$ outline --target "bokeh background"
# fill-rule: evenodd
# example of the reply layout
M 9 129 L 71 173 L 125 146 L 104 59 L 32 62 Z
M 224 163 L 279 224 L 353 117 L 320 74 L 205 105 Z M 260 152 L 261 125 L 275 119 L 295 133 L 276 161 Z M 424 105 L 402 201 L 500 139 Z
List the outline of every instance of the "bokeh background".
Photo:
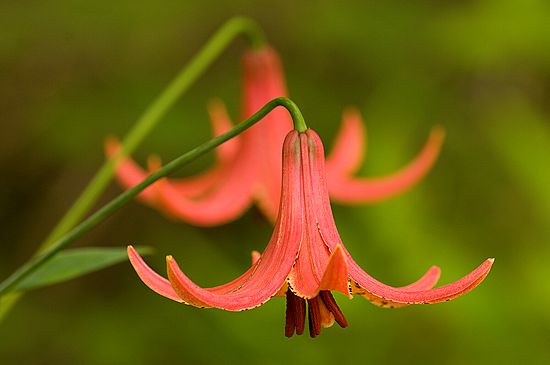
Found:
M 356 104 L 364 114 L 369 132 L 369 154 L 361 173 L 372 176 L 393 172 L 418 152 L 433 124 L 443 124 L 448 134 L 441 157 L 427 179 L 408 193 L 378 205 L 354 207 L 333 206 L 342 238 L 358 262 L 374 276 L 396 286 L 415 280 L 432 263 L 443 268 L 442 284 L 457 279 L 488 257 L 497 257 L 494 269 L 482 285 L 468 295 L 449 303 L 392 310 L 379 309 L 362 298 L 336 296 L 350 323 L 349 329 L 331 328 L 315 340 L 305 337 L 284 338 L 284 300 L 272 300 L 259 309 L 238 313 L 195 309 L 166 300 L 141 285 L 128 262 L 70 282 L 30 292 L 0 325 L 0 364 L 205 364 L 216 363 L 285 364 L 305 363 L 510 364 L 541 364 L 550 358 L 550 67 L 550 4 L 547 0 L 413 1 L 302 1 L 143 1 L 5 0 L 0 3 L 0 277 L 4 278 L 31 255 L 103 161 L 102 146 L 105 135 L 125 133 L 144 109 L 220 24 L 235 14 L 249 15 L 259 22 L 284 61 L 291 96 L 301 107 L 308 122 L 330 147 L 344 106 Z M 264 248 L 272 230 L 254 207 L 235 223 L 212 229 L 201 229 L 169 220 L 139 203 L 131 203 L 77 244 L 115 246 L 135 244 L 156 246 L 157 253 L 148 260 L 162 271 L 164 254 L 173 254 L 199 284 L 217 285 L 239 275 L 249 263 L 251 250 Z M 240 72 L 239 59 L 246 43 L 237 40 L 176 106 L 133 155 L 142 163 L 150 152 L 158 152 L 166 161 L 184 152 L 210 136 L 205 105 L 213 96 L 224 99 L 234 119 L 238 116 Z M 210 155 L 184 168 L 183 175 L 206 168 L 213 161 Z M 101 202 L 121 192 L 113 183 Z

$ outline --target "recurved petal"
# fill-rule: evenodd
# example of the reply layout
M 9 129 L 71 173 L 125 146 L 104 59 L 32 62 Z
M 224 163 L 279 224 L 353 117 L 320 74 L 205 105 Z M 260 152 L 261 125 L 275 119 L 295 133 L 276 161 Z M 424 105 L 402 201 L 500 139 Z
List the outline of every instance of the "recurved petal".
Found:
M 344 110 L 342 120 L 342 124 L 339 132 L 335 139 L 333 148 L 326 161 L 326 170 L 328 175 L 344 177 L 353 173 L 358 169 L 365 155 L 366 149 L 366 131 L 360 114 L 357 108 L 349 107 Z
M 135 186 L 144 180 L 149 174 L 144 170 L 130 158 L 124 158 L 118 162 L 116 168 L 115 175 L 117 180 L 122 187 L 129 189 Z M 110 158 L 111 157 L 118 152 L 121 147 L 119 140 L 115 137 L 110 137 L 106 138 L 104 146 L 106 156 Z M 153 204 L 156 200 L 156 192 L 152 186 L 150 186 L 142 191 L 137 198 L 146 203 Z
M 462 278 L 454 282 L 434 289 L 426 290 L 401 290 L 388 286 L 377 281 L 365 272 L 354 262 L 350 262 L 350 276 L 358 285 L 366 291 L 362 294 L 370 300 L 381 306 L 390 307 L 402 306 L 404 304 L 432 304 L 451 300 L 467 293 L 479 285 L 488 274 L 495 259 L 487 259 L 479 266 L 474 270 Z
M 410 292 L 413 291 L 428 290 L 434 287 L 437 283 L 439 279 L 441 272 L 440 268 L 436 266 L 431 266 L 427 271 L 421 278 L 414 282 L 408 285 L 400 287 L 391 287 L 397 290 Z M 351 290 L 353 294 L 359 294 L 363 295 L 366 291 L 358 285 L 352 285 Z
M 324 170 L 324 151 L 321 139 L 314 131 L 308 129 L 307 133 L 309 140 L 310 151 L 309 151 L 311 195 L 307 197 L 306 202 L 312 204 L 308 211 L 315 212 L 315 221 L 318 225 L 317 230 L 323 243 L 331 251 L 335 251 L 339 245 L 346 256 L 348 263 L 353 261 L 350 255 L 343 245 L 340 244 L 341 240 L 334 222 L 327 190 L 327 185 Z M 422 290 L 432 288 L 436 283 L 439 277 L 440 271 L 438 267 L 433 266 L 418 280 L 414 283 L 401 288 L 393 288 L 399 290 Z M 352 286 L 352 291 L 358 290 Z
M 223 224 L 235 219 L 244 212 L 251 202 L 252 192 L 246 181 L 240 186 L 234 184 L 230 185 L 223 185 L 219 190 L 212 194 L 198 199 L 192 199 L 183 195 L 172 185 L 167 181 L 160 181 L 156 187 L 159 195 L 159 204 L 170 216 L 200 226 L 211 226 Z
M 399 171 L 389 176 L 374 178 L 363 178 L 343 177 L 336 175 L 327 175 L 328 188 L 332 198 L 337 201 L 348 203 L 355 203 L 376 202 L 394 196 L 403 192 L 410 188 L 422 179 L 432 167 L 437 158 L 444 139 L 444 133 L 443 129 L 439 127 L 435 127 L 430 134 L 428 140 L 421 151 L 413 161 Z
M 195 284 L 181 271 L 173 258 L 167 256 L 168 275 L 173 288 L 180 297 L 187 303 L 199 306 L 209 306 L 231 311 L 237 311 L 249 309 L 260 305 L 276 294 L 286 280 L 295 262 L 302 238 L 303 216 L 303 205 L 300 180 L 301 162 L 299 158 L 295 158 L 293 148 L 296 144 L 297 133 L 291 132 L 285 141 L 283 152 L 289 158 L 283 158 L 284 164 L 281 205 L 279 210 L 279 214 L 273 234 L 267 248 L 253 266 L 244 274 L 232 282 L 215 288 L 208 289 L 202 288 Z
M 203 198 L 196 199 L 192 199 L 180 194 L 178 190 L 167 181 L 159 181 L 156 187 L 159 195 L 159 204 L 166 213 L 175 218 L 200 226 L 211 226 L 223 224 L 235 219 L 243 213 L 250 204 L 252 193 L 248 186 L 230 188 L 225 186 L 216 193 Z M 247 185 L 244 181 L 243 185 Z
M 392 287 L 393 289 L 401 291 L 410 292 L 428 290 L 434 287 L 439 279 L 441 271 L 439 267 L 435 266 L 431 266 L 428 270 L 422 277 L 415 282 L 406 286 L 398 287 Z M 351 286 L 352 292 L 354 294 L 358 294 L 363 296 L 370 300 L 373 304 L 383 307 L 399 308 L 407 306 L 410 304 L 390 302 L 381 298 L 371 294 L 358 284 L 354 282 Z
M 321 237 L 325 245 L 332 251 L 342 242 L 334 222 L 327 190 L 324 169 L 324 154 L 322 142 L 317 134 L 313 130 L 308 130 L 307 133 L 310 139 L 311 150 L 310 154 L 312 195 L 309 200 L 314 203 L 311 209 L 316 212 L 316 219 Z M 351 279 L 356 279 L 359 273 L 365 274 L 371 282 L 394 293 L 403 292 L 417 292 L 431 289 L 436 283 L 439 278 L 440 272 L 439 267 L 433 266 L 417 281 L 407 286 L 399 288 L 388 286 L 377 281 L 363 272 L 353 259 L 344 246 L 342 244 L 342 249 L 345 253 Z M 391 303 L 387 300 L 382 300 L 378 297 L 372 296 L 372 300 L 376 303 L 383 305 L 399 306 L 408 305 L 405 303 Z M 361 285 L 352 282 L 352 291 L 367 296 L 370 294 Z
M 287 276 L 280 273 L 283 270 L 279 270 L 279 275 L 273 269 L 268 272 L 264 269 L 259 277 L 258 273 L 259 263 L 249 270 L 230 284 L 223 285 L 224 290 L 214 290 L 217 288 L 202 288 L 189 279 L 181 270 L 174 259 L 170 256 L 167 257 L 167 272 L 172 286 L 180 298 L 185 302 L 197 307 L 213 307 L 231 311 L 240 311 L 250 309 L 261 305 L 275 295 L 283 283 Z M 234 285 L 237 281 L 240 285 Z
M 288 288 L 288 284 L 285 280 L 285 282 L 277 292 L 274 297 L 286 297 Z M 258 251 L 254 250 L 251 254 L 252 265 L 256 264 L 260 259 L 261 255 Z
M 216 184 L 223 175 L 223 171 L 217 165 L 216 167 L 201 174 L 186 178 L 180 179 L 171 179 L 165 178 L 157 182 L 155 189 L 157 200 L 162 203 L 161 197 L 157 188 L 169 183 L 172 188 L 180 195 L 182 199 L 191 201 L 201 194 L 204 194 Z M 152 173 L 161 168 L 162 163 L 159 155 L 150 155 L 147 161 L 148 171 Z
M 177 294 L 172 287 L 169 281 L 163 277 L 159 275 L 147 265 L 137 252 L 132 246 L 128 246 L 128 256 L 131 263 L 141 280 L 151 289 L 157 293 L 169 299 L 182 303 L 183 301 Z
M 432 266 L 420 279 L 413 283 L 402 287 L 391 287 L 395 290 L 409 292 L 428 290 L 435 286 L 440 276 L 440 269 L 436 266 Z M 354 281 L 351 287 L 352 294 L 358 294 L 363 296 L 370 300 L 372 303 L 381 307 L 385 307 L 398 308 L 407 306 L 410 304 L 391 302 L 371 294 Z

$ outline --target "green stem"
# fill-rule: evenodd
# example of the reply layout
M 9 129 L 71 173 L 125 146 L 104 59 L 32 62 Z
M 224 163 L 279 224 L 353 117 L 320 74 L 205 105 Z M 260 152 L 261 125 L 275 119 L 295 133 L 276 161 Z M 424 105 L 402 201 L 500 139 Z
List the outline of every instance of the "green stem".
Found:
M 250 117 L 237 125 L 225 134 L 215 137 L 172 161 L 150 175 L 137 185 L 121 194 L 63 236 L 54 242 L 39 255 L 33 257 L 0 284 L 0 296 L 10 291 L 20 281 L 50 259 L 61 250 L 74 242 L 107 218 L 154 182 L 174 172 L 183 166 L 228 140 L 238 135 L 258 122 L 277 106 L 285 107 L 291 115 L 296 129 L 303 132 L 307 127 L 300 111 L 296 104 L 288 98 L 281 97 L 272 100 L 266 104 L 258 111 Z
M 81 194 L 55 227 L 40 247 L 37 254 L 42 253 L 64 234 L 76 225 L 89 211 L 112 179 L 114 172 L 114 167 L 119 160 L 134 151 L 140 143 L 151 130 L 161 119 L 183 93 L 189 88 L 223 51 L 233 39 L 240 35 L 245 36 L 251 48 L 261 48 L 266 42 L 261 28 L 252 20 L 242 17 L 235 17 L 226 22 L 209 40 L 199 52 L 180 72 L 171 83 L 149 106 L 138 120 L 122 142 L 122 148 L 108 160 L 102 166 L 94 176 Z M 0 322 L 23 294 L 21 293 L 13 293 L 9 296 L 0 297 Z
M 294 124 L 294 129 L 300 132 L 305 132 L 308 128 L 306 124 L 302 114 L 298 106 L 290 99 L 285 97 L 280 97 L 282 98 L 272 99 L 278 101 L 279 105 L 287 109 L 291 116 Z
M 105 163 L 96 174 L 76 201 L 56 226 L 42 245 L 41 250 L 46 248 L 78 223 L 89 210 L 103 192 L 113 177 L 114 167 L 117 161 L 131 153 L 174 104 L 183 93 L 191 86 L 223 51 L 231 41 L 241 34 L 246 37 L 251 47 L 259 49 L 265 42 L 263 33 L 257 24 L 248 18 L 237 17 L 229 20 L 216 32 L 194 58 L 186 65 L 169 85 L 148 107 L 124 139 L 120 151 Z

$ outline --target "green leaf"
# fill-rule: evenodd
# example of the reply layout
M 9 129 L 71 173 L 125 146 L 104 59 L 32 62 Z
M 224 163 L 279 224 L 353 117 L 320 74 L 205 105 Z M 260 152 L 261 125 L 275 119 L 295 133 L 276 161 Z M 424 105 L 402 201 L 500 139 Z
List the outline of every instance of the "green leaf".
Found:
M 87 248 L 70 249 L 62 251 L 48 262 L 42 266 L 23 280 L 16 286 L 15 290 L 22 291 L 33 289 L 65 281 L 108 267 L 127 260 L 127 255 L 126 248 L 108 248 L 93 247 Z M 150 254 L 153 249 L 146 247 L 136 248 L 140 254 Z

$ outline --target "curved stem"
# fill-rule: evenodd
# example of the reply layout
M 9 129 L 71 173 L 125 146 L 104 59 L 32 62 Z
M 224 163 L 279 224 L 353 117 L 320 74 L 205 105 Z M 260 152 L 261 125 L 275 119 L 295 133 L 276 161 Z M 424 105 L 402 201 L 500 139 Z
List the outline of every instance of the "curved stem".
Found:
M 168 86 L 147 108 L 124 139 L 120 150 L 106 162 L 95 175 L 76 201 L 56 226 L 42 245 L 41 250 L 46 248 L 62 235 L 77 224 L 88 211 L 103 192 L 113 177 L 115 164 L 122 158 L 131 153 L 174 104 L 183 93 L 193 84 L 238 35 L 244 35 L 251 47 L 256 48 L 260 47 L 266 42 L 259 26 L 250 19 L 242 17 L 235 17 L 226 22 L 209 40 L 206 44 L 196 55 L 180 72 Z
M 234 39 L 241 34 L 245 37 L 252 48 L 260 48 L 265 42 L 265 38 L 261 29 L 253 20 L 243 17 L 235 17 L 226 22 L 208 41 L 195 57 L 186 65 L 182 69 L 166 89 L 149 105 L 122 142 L 122 147 L 119 152 L 106 161 L 93 177 L 84 190 L 41 245 L 37 253 L 42 253 L 64 234 L 76 225 L 87 213 L 105 189 L 112 179 L 116 162 L 132 152 L 186 90 L 195 82 L 230 43 Z M 23 293 L 13 293 L 9 296 L 0 297 L 0 322 L 10 309 L 18 300 Z
M 293 121 L 294 129 L 300 132 L 305 132 L 308 128 L 301 112 L 297 105 L 290 99 L 285 97 L 282 97 L 274 99 L 269 103 L 273 102 L 277 102 L 281 106 L 287 109 L 290 114 Z
M 299 108 L 293 101 L 287 98 L 281 97 L 271 100 L 253 115 L 224 134 L 213 138 L 170 162 L 151 174 L 136 186 L 124 192 L 93 214 L 87 219 L 54 242 L 39 255 L 33 257 L 0 284 L 0 295 L 7 293 L 19 282 L 63 249 L 90 231 L 154 182 L 174 172 L 183 166 L 228 140 L 243 132 L 258 122 L 276 107 L 281 106 L 287 109 L 291 115 L 296 129 L 302 132 L 308 129 Z

